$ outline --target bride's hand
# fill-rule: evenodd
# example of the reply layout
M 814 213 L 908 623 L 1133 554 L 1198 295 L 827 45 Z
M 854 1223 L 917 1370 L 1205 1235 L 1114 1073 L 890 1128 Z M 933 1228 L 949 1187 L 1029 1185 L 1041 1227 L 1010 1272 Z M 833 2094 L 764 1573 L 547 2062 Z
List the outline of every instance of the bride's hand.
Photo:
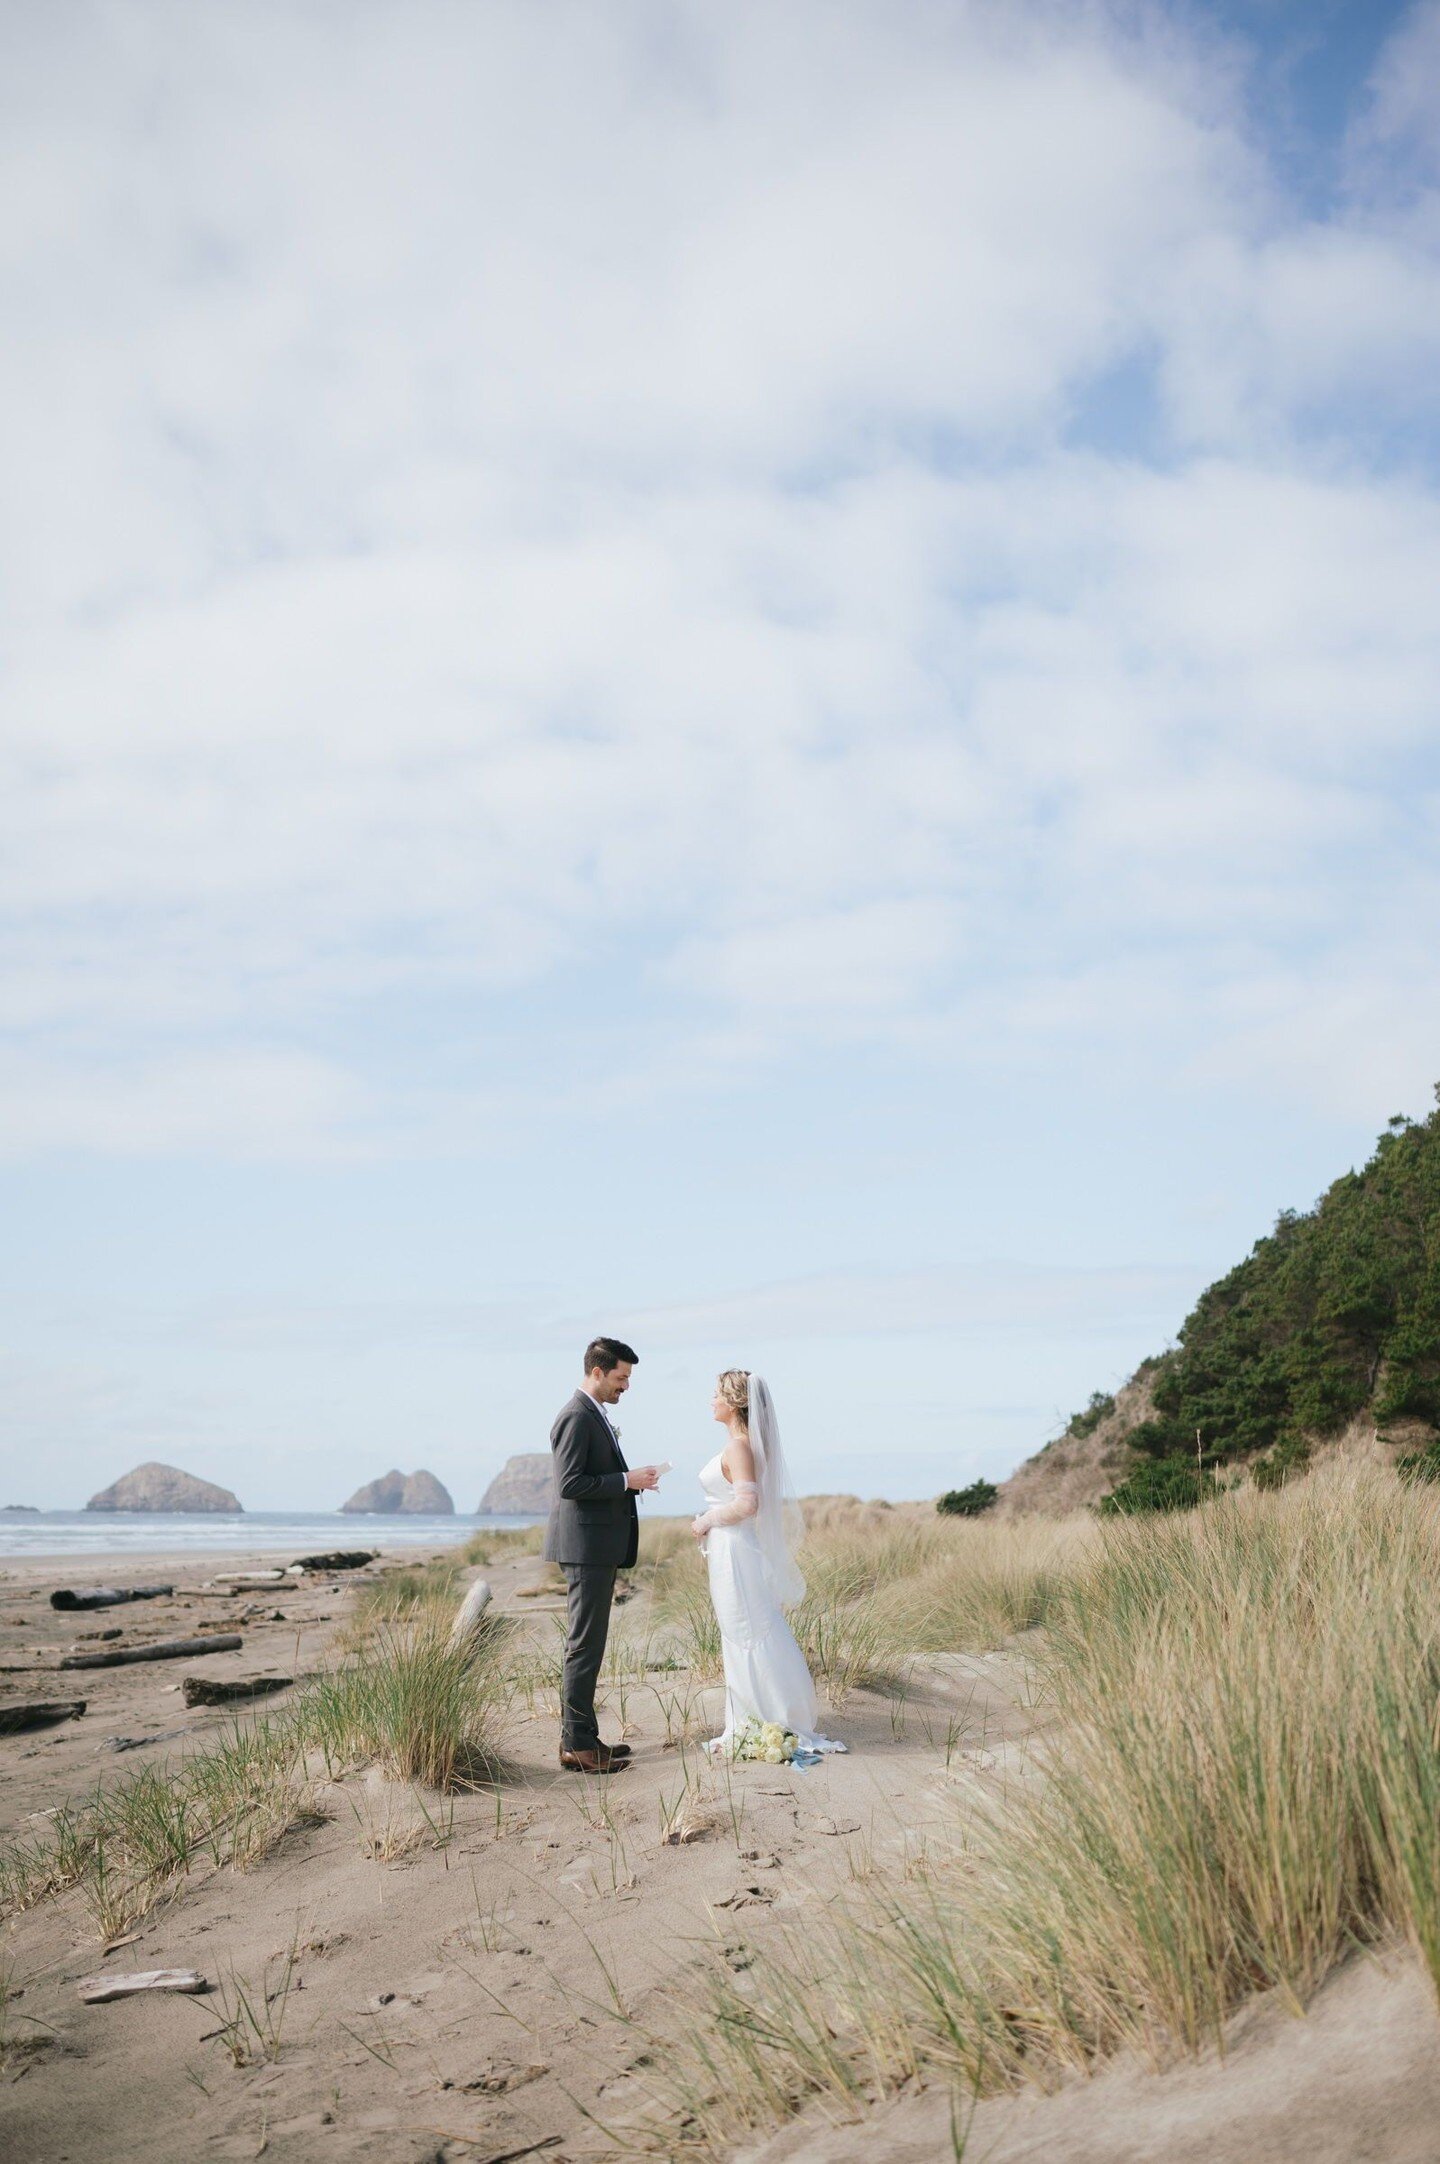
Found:
M 698 1541 L 703 1540 L 707 1532 L 708 1528 L 702 1515 L 697 1515 L 692 1521 L 691 1530 L 693 1535 Z

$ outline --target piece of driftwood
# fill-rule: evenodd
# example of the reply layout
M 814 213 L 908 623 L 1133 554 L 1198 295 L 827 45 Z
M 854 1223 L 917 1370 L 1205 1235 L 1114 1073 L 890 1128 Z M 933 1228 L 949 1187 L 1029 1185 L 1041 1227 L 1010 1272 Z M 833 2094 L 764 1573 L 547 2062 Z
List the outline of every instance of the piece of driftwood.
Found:
M 19 1733 L 81 1717 L 85 1713 L 87 1702 L 83 1700 L 73 1701 L 33 1702 L 26 1704 L 0 1706 L 0 1734 Z
M 338 1551 L 308 1556 L 299 1559 L 290 1567 L 307 1571 L 324 1572 L 359 1568 L 376 1559 L 379 1551 Z
M 490 1584 L 483 1577 L 477 1579 L 468 1590 L 454 1620 L 451 1636 L 451 1646 L 457 1648 L 466 1643 L 478 1629 L 484 1613 L 491 1601 L 492 1596 Z
M 211 1679 L 199 1676 L 187 1676 L 181 1681 L 186 1706 L 214 1706 L 250 1701 L 290 1687 L 294 1679 L 288 1676 L 265 1676 L 232 1680 Z
M 243 1646 L 243 1637 L 235 1633 L 217 1634 L 208 1637 L 165 1642 L 102 1652 L 66 1656 L 58 1663 L 62 1670 L 111 1667 L 142 1662 L 206 1655 L 222 1651 L 237 1650 Z
M 94 1975 L 80 1979 L 77 1984 L 78 1995 L 86 2003 L 103 2003 L 147 1991 L 195 1993 L 208 1989 L 207 1979 L 200 1972 L 192 1969 L 168 1969 L 151 1971 Z
M 136 1601 L 168 1596 L 175 1590 L 172 1584 L 130 1588 L 60 1588 L 50 1594 L 50 1605 L 57 1610 L 89 1610 Z
M 285 1583 L 286 1571 L 277 1568 L 270 1570 L 228 1572 L 213 1573 L 212 1580 L 213 1585 L 230 1587 L 239 1590 L 270 1589 Z

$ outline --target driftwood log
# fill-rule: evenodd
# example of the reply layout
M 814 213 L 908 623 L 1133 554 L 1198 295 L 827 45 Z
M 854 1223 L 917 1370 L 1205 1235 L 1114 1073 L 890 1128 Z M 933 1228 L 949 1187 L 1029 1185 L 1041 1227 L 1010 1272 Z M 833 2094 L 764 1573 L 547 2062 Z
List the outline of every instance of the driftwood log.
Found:
M 58 1610 L 86 1610 L 167 1596 L 174 1591 L 172 1584 L 131 1588 L 63 1588 L 53 1591 L 50 1598 L 51 1607 Z
M 85 2003 L 103 2003 L 138 1993 L 151 1991 L 193 1993 L 208 1989 L 207 1981 L 200 1971 L 181 1969 L 93 1975 L 79 1980 L 76 1986 L 80 1997 Z
M 218 1633 L 207 1637 L 166 1642 L 101 1652 L 64 1656 L 58 1664 L 62 1670 L 115 1667 L 134 1663 L 206 1655 L 222 1651 L 237 1650 L 244 1645 L 240 1634 Z
M 85 1713 L 87 1701 L 32 1702 L 25 1704 L 0 1706 L 0 1734 L 15 1734 L 81 1717 Z
M 450 1644 L 456 1649 L 464 1645 L 478 1632 L 484 1614 L 492 1598 L 491 1588 L 487 1580 L 479 1577 L 468 1590 L 453 1621 Z
M 259 1677 L 231 1680 L 212 1679 L 199 1676 L 186 1676 L 181 1683 L 186 1706 L 215 1706 L 251 1701 L 292 1686 L 293 1680 L 290 1676 Z
M 225 1572 L 214 1573 L 212 1579 L 213 1585 L 237 1589 L 272 1589 L 285 1583 L 287 1574 L 284 1570 L 277 1568 L 268 1570 Z
M 318 1572 L 326 1572 L 359 1568 L 376 1559 L 378 1551 L 337 1551 L 328 1553 L 312 1555 L 298 1559 L 290 1568 Z

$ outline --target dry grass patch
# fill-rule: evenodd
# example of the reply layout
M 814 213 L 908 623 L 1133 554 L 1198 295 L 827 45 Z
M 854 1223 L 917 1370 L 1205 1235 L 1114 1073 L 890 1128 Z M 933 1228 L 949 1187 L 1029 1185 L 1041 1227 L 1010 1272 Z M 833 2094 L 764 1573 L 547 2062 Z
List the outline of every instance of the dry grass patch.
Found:
M 500 1562 L 526 1556 L 539 1556 L 545 1530 L 542 1523 L 524 1527 L 490 1529 L 477 1532 L 468 1538 L 459 1552 L 459 1561 L 470 1567 L 490 1567 Z
M 1070 1584 L 1095 1550 L 1101 1531 L 1094 1519 L 1082 1516 L 1054 1523 L 1033 1519 L 1004 1521 L 940 1520 L 929 1537 L 915 1542 L 910 1559 L 900 1552 L 879 1587 L 879 1607 L 891 1644 L 917 1651 L 982 1651 L 1051 1622 Z
M 1129 2046 L 1156 2062 L 1221 2041 L 1225 2018 L 1250 1994 L 1274 1990 L 1297 2009 L 1355 1944 L 1397 1931 L 1410 1937 L 1440 1989 L 1440 1524 L 1435 1503 L 1374 1472 L 1336 1473 L 1274 1496 L 1242 1491 L 1186 1517 L 1107 1524 L 1032 1562 L 1047 1590 L 1039 1666 L 1064 1722 L 1062 1747 L 997 1801 L 975 1795 L 958 1807 L 955 1852 L 912 1880 L 875 1881 L 801 1936 L 768 1941 L 741 1975 L 717 1965 L 679 2034 L 655 2041 L 658 2150 L 718 2152 L 819 2095 L 848 2112 L 913 2075 L 944 2075 L 975 2091 L 1041 2078 Z M 1002 1538 L 989 1555 L 1002 1583 L 1018 1559 Z M 971 1553 L 982 1566 L 989 1532 L 981 1526 Z

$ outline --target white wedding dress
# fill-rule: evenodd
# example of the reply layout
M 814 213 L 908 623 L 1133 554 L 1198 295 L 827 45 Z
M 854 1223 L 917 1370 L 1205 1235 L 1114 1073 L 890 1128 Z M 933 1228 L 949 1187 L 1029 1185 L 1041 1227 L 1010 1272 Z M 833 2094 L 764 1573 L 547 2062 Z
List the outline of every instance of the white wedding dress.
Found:
M 730 1749 L 735 1732 L 748 1721 L 775 1722 L 795 1734 L 800 1751 L 818 1753 L 845 1751 L 845 1744 L 818 1734 L 815 1688 L 802 1652 L 786 1619 L 775 1581 L 776 1574 L 758 1532 L 758 1488 L 752 1483 L 731 1484 L 722 1471 L 722 1451 L 703 1468 L 700 1477 L 710 1522 L 704 1541 L 712 1601 L 721 1630 L 726 1692 L 725 1731 L 707 1746 L 718 1755 Z

